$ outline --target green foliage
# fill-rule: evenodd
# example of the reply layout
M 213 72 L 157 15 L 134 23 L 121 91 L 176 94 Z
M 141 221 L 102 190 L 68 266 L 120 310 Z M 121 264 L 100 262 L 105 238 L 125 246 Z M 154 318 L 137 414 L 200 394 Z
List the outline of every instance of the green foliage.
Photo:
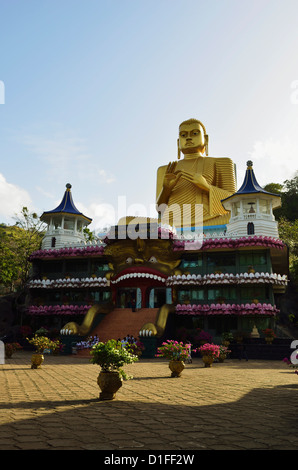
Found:
M 271 192 L 276 194 L 280 194 L 281 198 L 281 207 L 274 210 L 274 214 L 277 220 L 284 218 L 290 221 L 295 221 L 298 217 L 298 172 L 293 179 L 284 181 L 283 184 L 275 183 L 271 183 L 267 184 L 264 188 L 266 191 Z
M 282 217 L 279 222 L 279 235 L 282 240 L 286 243 L 289 249 L 289 268 L 291 276 L 294 280 L 298 281 L 298 219 L 294 221 L 290 221 Z
M 34 251 L 40 248 L 43 235 L 44 224 L 40 220 L 36 213 L 30 213 L 27 207 L 23 207 L 21 213 L 14 218 L 16 222 L 14 226 L 6 226 L 2 224 L 0 227 L 0 284 L 12 291 L 18 287 L 22 289 L 28 278 L 31 265 L 28 259 L 29 255 Z
M 32 339 L 27 338 L 28 342 L 31 344 L 36 348 L 36 352 L 42 354 L 44 350 L 45 349 L 49 349 L 53 351 L 54 351 L 59 348 L 60 344 L 60 340 L 54 341 L 50 340 L 48 337 L 44 336 L 35 335 Z
M 281 194 L 284 186 L 282 184 L 276 183 L 268 183 L 263 189 L 268 192 L 270 193 L 277 194 Z
M 126 348 L 122 348 L 122 345 L 120 341 L 110 340 L 105 343 L 101 342 L 96 343 L 92 348 L 90 353 L 92 357 L 90 361 L 94 364 L 99 364 L 103 372 L 109 372 L 116 371 L 125 378 L 129 378 L 127 376 L 121 368 L 126 364 L 129 364 L 138 361 L 138 357 L 130 353 Z
M 281 198 L 281 207 L 274 210 L 275 217 L 279 224 L 279 236 L 287 245 L 289 249 L 289 268 L 292 279 L 296 282 L 298 281 L 298 171 L 292 179 L 284 181 L 283 184 L 275 183 L 267 184 L 264 188 L 265 190 L 276 194 L 280 194 Z
M 87 242 L 88 241 L 93 241 L 97 238 L 96 237 L 94 233 L 93 231 L 92 233 L 88 227 L 84 227 L 83 232 L 84 236 Z

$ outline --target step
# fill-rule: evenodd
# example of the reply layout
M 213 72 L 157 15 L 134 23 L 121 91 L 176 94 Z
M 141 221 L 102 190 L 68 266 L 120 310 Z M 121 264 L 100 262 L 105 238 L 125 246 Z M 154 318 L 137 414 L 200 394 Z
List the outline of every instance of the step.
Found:
M 150 322 L 155 323 L 157 313 L 159 309 L 157 308 L 144 308 L 133 312 L 131 308 L 115 308 L 102 319 L 98 325 L 94 328 L 90 334 L 90 336 L 98 336 L 99 340 L 104 342 L 110 339 L 122 339 L 129 334 L 135 338 L 139 337 L 139 332 L 144 324 Z

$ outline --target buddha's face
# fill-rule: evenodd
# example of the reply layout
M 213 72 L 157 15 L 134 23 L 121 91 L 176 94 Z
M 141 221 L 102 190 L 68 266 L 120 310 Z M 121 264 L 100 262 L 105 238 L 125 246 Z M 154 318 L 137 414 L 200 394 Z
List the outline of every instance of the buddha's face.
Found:
M 205 144 L 204 131 L 202 127 L 199 123 L 193 122 L 194 123 L 181 124 L 179 128 L 179 147 L 183 154 L 202 153 L 204 149 Z

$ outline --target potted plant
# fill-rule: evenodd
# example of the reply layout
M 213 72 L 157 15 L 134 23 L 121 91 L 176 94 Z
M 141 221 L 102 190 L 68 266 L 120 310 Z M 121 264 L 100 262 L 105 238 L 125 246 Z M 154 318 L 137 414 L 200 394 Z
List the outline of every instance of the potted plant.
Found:
M 143 343 L 139 341 L 134 342 L 136 343 L 126 343 L 126 348 L 131 354 L 136 355 L 139 357 L 141 356 L 142 352 L 145 348 Z
M 222 341 L 224 346 L 228 347 L 231 341 L 233 341 L 233 334 L 229 332 L 225 332 L 223 333 L 222 334 Z
M 214 360 L 218 358 L 220 353 L 220 346 L 212 343 L 205 343 L 205 344 L 198 348 L 197 347 L 197 351 L 201 353 L 203 362 L 205 367 L 211 367 L 212 364 Z
M 35 334 L 33 338 L 29 339 L 30 338 L 27 338 L 28 342 L 34 346 L 36 350 L 34 354 L 32 355 L 31 360 L 31 368 L 34 369 L 40 368 L 42 363 L 44 362 L 44 358 L 43 353 L 45 349 L 54 350 L 57 348 L 57 343 L 52 341 L 48 337 L 44 336 L 38 336 L 38 334 Z
M 276 338 L 276 334 L 274 333 L 273 329 L 267 328 L 261 331 L 265 334 L 265 342 L 266 340 L 267 344 L 271 344 L 272 343 L 274 338 Z
M 12 357 L 13 353 L 17 351 L 18 350 L 22 349 L 22 347 L 19 343 L 15 342 L 13 343 L 5 343 L 5 357 L 8 359 Z
M 290 367 L 296 370 L 293 371 L 295 372 L 293 373 L 298 374 L 298 356 L 297 354 L 295 358 L 294 356 L 294 361 L 287 358 L 284 358 L 283 361 L 284 362 Z M 294 354 L 293 352 L 292 354 Z
M 98 364 L 101 368 L 97 381 L 98 384 L 101 390 L 99 397 L 100 400 L 110 400 L 114 399 L 116 393 L 122 385 L 123 379 L 131 378 L 122 369 L 123 365 L 132 363 L 138 361 L 138 356 L 130 353 L 126 348 L 122 348 L 121 342 L 112 339 L 105 342 L 99 342 L 93 345 L 90 352 L 92 357 L 90 361 L 94 364 Z
M 219 345 L 219 352 L 218 361 L 220 362 L 224 362 L 224 361 L 227 357 L 230 352 L 231 352 L 227 347 L 223 345 Z
M 62 353 L 65 346 L 59 339 L 56 339 L 52 340 L 51 352 L 55 355 L 61 354 Z
M 171 371 L 171 377 L 180 377 L 182 372 L 184 369 L 185 365 L 184 361 L 190 357 L 190 351 L 191 345 L 189 344 L 172 340 L 168 340 L 163 342 L 161 346 L 157 348 L 157 352 L 156 357 L 163 357 L 169 359 L 169 367 Z

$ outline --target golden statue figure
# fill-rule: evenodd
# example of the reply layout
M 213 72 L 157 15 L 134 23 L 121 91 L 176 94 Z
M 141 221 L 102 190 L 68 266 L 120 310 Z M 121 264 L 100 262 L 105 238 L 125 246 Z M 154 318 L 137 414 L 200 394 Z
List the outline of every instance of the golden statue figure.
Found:
M 197 203 L 203 206 L 203 226 L 216 226 L 228 223 L 230 215 L 222 206 L 221 200 L 236 192 L 236 181 L 234 164 L 230 158 L 216 158 L 208 157 L 208 137 L 204 125 L 196 119 L 190 119 L 181 123 L 179 127 L 178 150 L 178 161 L 172 162 L 159 168 L 157 174 L 156 201 L 163 222 L 176 227 L 190 226 L 194 227 L 198 225 L 195 209 Z M 183 225 L 183 218 L 191 222 Z M 184 158 L 179 158 L 182 151 Z

